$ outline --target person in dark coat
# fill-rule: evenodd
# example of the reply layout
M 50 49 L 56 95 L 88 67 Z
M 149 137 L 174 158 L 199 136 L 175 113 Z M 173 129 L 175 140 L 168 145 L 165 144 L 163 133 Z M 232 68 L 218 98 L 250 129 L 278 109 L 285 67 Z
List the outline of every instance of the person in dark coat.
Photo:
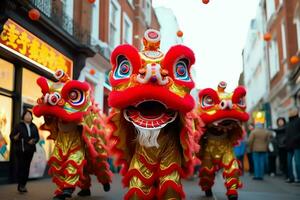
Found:
M 287 162 L 287 158 L 286 139 L 286 122 L 285 118 L 281 117 L 280 117 L 276 120 L 277 124 L 277 129 L 272 129 L 276 134 L 275 138 L 278 148 L 279 166 L 280 171 L 282 172 L 286 179 L 287 177 L 288 179 Z
M 270 175 L 271 176 L 275 176 L 277 174 L 276 171 L 277 168 L 276 161 L 278 154 L 279 150 L 278 149 L 278 143 L 276 137 L 276 132 L 274 131 L 272 131 L 268 147 L 268 172 Z
M 22 193 L 27 192 L 26 185 L 28 179 L 30 167 L 30 164 L 32 160 L 34 152 L 36 151 L 36 144 L 39 140 L 39 135 L 38 130 L 36 126 L 32 121 L 33 117 L 32 116 L 32 112 L 26 109 L 22 116 L 22 122 L 21 122 L 15 127 L 13 131 L 10 135 L 10 137 L 15 152 L 17 165 L 17 169 L 18 191 Z
M 252 153 L 250 149 L 249 144 L 245 144 L 247 145 L 246 149 L 247 155 L 249 166 L 249 173 L 252 174 L 254 173 L 254 167 Z M 248 125 L 247 130 L 247 137 L 246 141 L 247 141 L 249 137 L 252 130 L 254 130 L 254 123 L 253 125 L 252 123 Z
M 292 161 L 294 156 L 295 164 L 295 170 L 297 174 L 298 180 L 300 176 L 300 119 L 298 116 L 298 110 L 292 110 L 294 111 L 290 112 L 289 123 L 287 124 L 286 133 L 286 145 L 288 152 L 288 178 L 287 182 L 291 183 L 295 182 L 295 178 L 293 172 L 293 163 Z M 298 183 L 300 180 L 297 181 Z

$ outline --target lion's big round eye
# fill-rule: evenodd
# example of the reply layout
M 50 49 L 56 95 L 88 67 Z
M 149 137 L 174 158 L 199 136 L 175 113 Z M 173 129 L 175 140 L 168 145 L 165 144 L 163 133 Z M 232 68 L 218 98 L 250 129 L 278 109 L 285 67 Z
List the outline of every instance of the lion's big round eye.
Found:
M 244 107 L 246 106 L 245 97 L 241 97 L 240 99 L 239 97 L 239 100 L 237 104 L 239 105 L 237 106 Z
M 129 78 L 131 76 L 132 72 L 132 67 L 130 62 L 124 57 L 120 57 L 120 62 L 115 70 L 114 74 L 114 78 L 117 79 Z
M 212 97 L 208 95 L 206 95 L 202 98 L 201 105 L 203 108 L 209 107 L 214 105 L 215 103 Z
M 185 81 L 189 81 L 190 79 L 188 71 L 187 64 L 182 60 L 180 60 L 176 63 L 174 73 L 176 79 Z
M 69 102 L 73 105 L 75 106 L 79 106 L 84 103 L 85 99 L 85 96 L 83 91 L 81 90 L 76 89 L 72 89 L 69 93 L 68 98 L 69 98 Z

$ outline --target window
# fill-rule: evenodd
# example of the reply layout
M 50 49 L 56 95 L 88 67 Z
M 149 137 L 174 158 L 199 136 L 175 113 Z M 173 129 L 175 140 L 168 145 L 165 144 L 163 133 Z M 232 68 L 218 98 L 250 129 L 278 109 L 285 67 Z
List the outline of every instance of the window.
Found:
M 14 87 L 14 68 L 13 64 L 10 63 L 2 59 L 0 59 L 0 88 L 7 89 L 5 90 L 13 91 Z
M 36 103 L 37 99 L 41 97 L 42 93 L 40 87 L 36 84 L 36 80 L 41 76 L 25 68 L 23 68 L 22 77 L 22 103 L 24 107 L 29 107 L 29 108 L 33 107 Z M 54 145 L 53 141 L 45 139 L 48 137 L 49 133 L 48 131 L 44 131 L 39 129 L 40 141 L 39 143 L 40 147 L 44 149 L 41 153 L 38 149 L 36 153 L 41 154 L 37 157 L 45 157 L 47 161 L 51 155 Z M 33 121 L 37 127 L 39 127 L 44 123 L 44 119 L 43 117 L 39 117 L 39 118 L 33 115 Z M 33 163 L 35 163 L 39 160 L 35 160 L 38 158 L 33 158 Z M 30 176 L 34 176 L 32 173 Z
M 120 17 L 121 11 L 120 6 L 117 0 L 110 0 L 110 4 L 109 27 L 109 45 L 111 49 L 115 48 L 116 46 L 120 44 Z
M 1 101 L 0 108 L 0 162 L 3 161 L 9 161 L 10 144 L 10 140 L 9 136 L 11 132 L 12 118 L 12 99 L 9 97 L 5 97 L 7 96 L 0 95 L 0 103 Z
M 73 18 L 74 4 L 74 0 L 62 0 L 63 14 L 64 12 L 63 17 L 63 27 L 66 31 L 72 35 L 73 33 Z
M 134 0 L 127 0 L 127 1 L 134 10 Z
M 133 32 L 133 26 L 132 22 L 126 13 L 124 11 L 123 16 L 123 38 L 122 42 L 125 43 L 132 44 Z
M 266 7 L 267 13 L 267 19 L 269 20 L 271 18 L 275 11 L 275 0 L 266 0 L 266 5 L 267 9 Z
M 270 77 L 271 79 L 276 75 L 280 68 L 279 65 L 278 47 L 277 40 L 274 36 L 274 39 L 270 42 L 269 51 L 269 59 L 270 73 Z
M 50 17 L 51 15 L 51 0 L 31 0 L 32 3 L 41 11 L 47 16 Z
M 92 34 L 91 41 L 93 45 L 94 43 L 92 42 L 96 42 L 93 40 L 98 40 L 99 38 L 99 20 L 100 10 L 100 6 L 99 1 L 97 1 L 93 4 L 92 11 L 92 15 L 91 32 L 91 36 Z
M 39 75 L 25 68 L 23 68 L 22 77 L 23 75 L 22 82 L 22 102 L 24 102 L 27 104 L 34 105 L 36 104 L 36 100 L 42 96 L 41 90 L 39 86 L 36 83 L 36 81 L 39 77 Z
M 144 6 L 145 12 L 145 20 L 147 25 L 150 26 L 151 22 L 151 8 L 152 10 L 151 1 L 149 0 L 144 0 L 145 4 L 145 8 Z
M 283 60 L 287 58 L 287 54 L 286 43 L 286 35 L 285 28 L 286 26 L 284 21 L 282 21 L 281 26 L 282 43 L 283 55 Z
M 294 19 L 294 23 L 296 24 L 297 32 L 298 47 L 298 51 L 300 51 L 300 4 L 298 3 L 295 10 Z

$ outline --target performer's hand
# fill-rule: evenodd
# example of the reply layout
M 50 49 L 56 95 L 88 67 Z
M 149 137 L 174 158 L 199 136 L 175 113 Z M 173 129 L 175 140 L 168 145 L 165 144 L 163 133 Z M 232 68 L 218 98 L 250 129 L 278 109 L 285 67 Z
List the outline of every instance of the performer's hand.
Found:
M 31 139 L 27 142 L 32 145 L 35 144 L 35 139 Z
M 20 135 L 20 132 L 18 133 L 13 137 L 15 139 L 13 140 L 18 140 Z

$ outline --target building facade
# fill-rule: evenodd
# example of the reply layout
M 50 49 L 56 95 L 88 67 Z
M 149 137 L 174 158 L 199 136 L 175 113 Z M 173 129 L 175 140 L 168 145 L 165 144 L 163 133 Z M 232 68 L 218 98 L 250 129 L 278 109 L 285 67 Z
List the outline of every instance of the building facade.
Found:
M 259 24 L 260 22 L 258 17 L 250 22 L 251 24 L 247 39 L 247 43 L 245 46 L 243 53 L 244 83 L 247 87 L 247 94 L 246 98 L 247 104 L 247 112 L 251 112 L 261 105 L 258 105 L 266 99 L 264 99 L 268 91 L 268 83 L 267 68 L 264 53 L 264 48 L 263 44 L 264 42 L 261 37 L 262 32 L 259 28 Z M 259 90 L 256 89 L 259 88 Z
M 296 106 L 297 99 L 294 97 L 297 91 L 296 86 L 291 80 L 291 76 L 297 64 L 293 64 L 289 61 L 291 57 L 298 54 L 297 33 L 295 19 L 297 13 L 295 9 L 299 1 L 295 0 L 267 0 L 262 2 L 264 6 L 264 10 L 266 22 L 266 31 L 272 35 L 272 39 L 267 43 L 267 47 L 269 66 L 270 88 L 270 92 L 269 101 L 271 106 L 272 120 L 274 126 L 278 117 L 288 117 L 288 112 Z
M 252 37 L 248 35 L 247 42 L 243 53 L 244 67 L 244 80 L 245 84 L 248 89 L 247 101 L 248 111 L 265 111 L 268 122 L 267 126 L 276 126 L 276 118 L 281 117 L 288 118 L 289 109 L 300 108 L 299 99 L 299 84 L 300 80 L 299 75 L 299 62 L 291 63 L 291 56 L 299 56 L 300 48 L 299 38 L 300 28 L 299 22 L 300 16 L 299 7 L 300 2 L 296 0 L 261 0 L 258 9 L 258 14 L 255 20 L 256 25 L 260 24 L 262 26 L 253 31 L 252 26 L 249 32 L 254 32 Z M 270 40 L 264 40 L 264 34 L 269 33 L 271 36 Z M 259 45 L 259 50 L 256 49 Z
M 91 31 L 92 35 L 91 42 L 94 45 L 97 52 L 94 57 L 88 58 L 85 65 L 80 74 L 79 80 L 88 81 L 94 90 L 95 98 L 99 105 L 99 106 L 104 113 L 108 114 L 109 109 L 108 100 L 107 102 L 108 95 L 111 89 L 108 80 L 108 74 L 111 68 L 110 63 L 110 54 L 116 46 L 127 43 L 135 46 L 136 48 L 141 49 L 143 35 L 146 29 L 153 28 L 159 30 L 160 26 L 152 6 L 152 0 L 108 0 L 102 1 L 96 0 L 92 8 L 92 24 Z

